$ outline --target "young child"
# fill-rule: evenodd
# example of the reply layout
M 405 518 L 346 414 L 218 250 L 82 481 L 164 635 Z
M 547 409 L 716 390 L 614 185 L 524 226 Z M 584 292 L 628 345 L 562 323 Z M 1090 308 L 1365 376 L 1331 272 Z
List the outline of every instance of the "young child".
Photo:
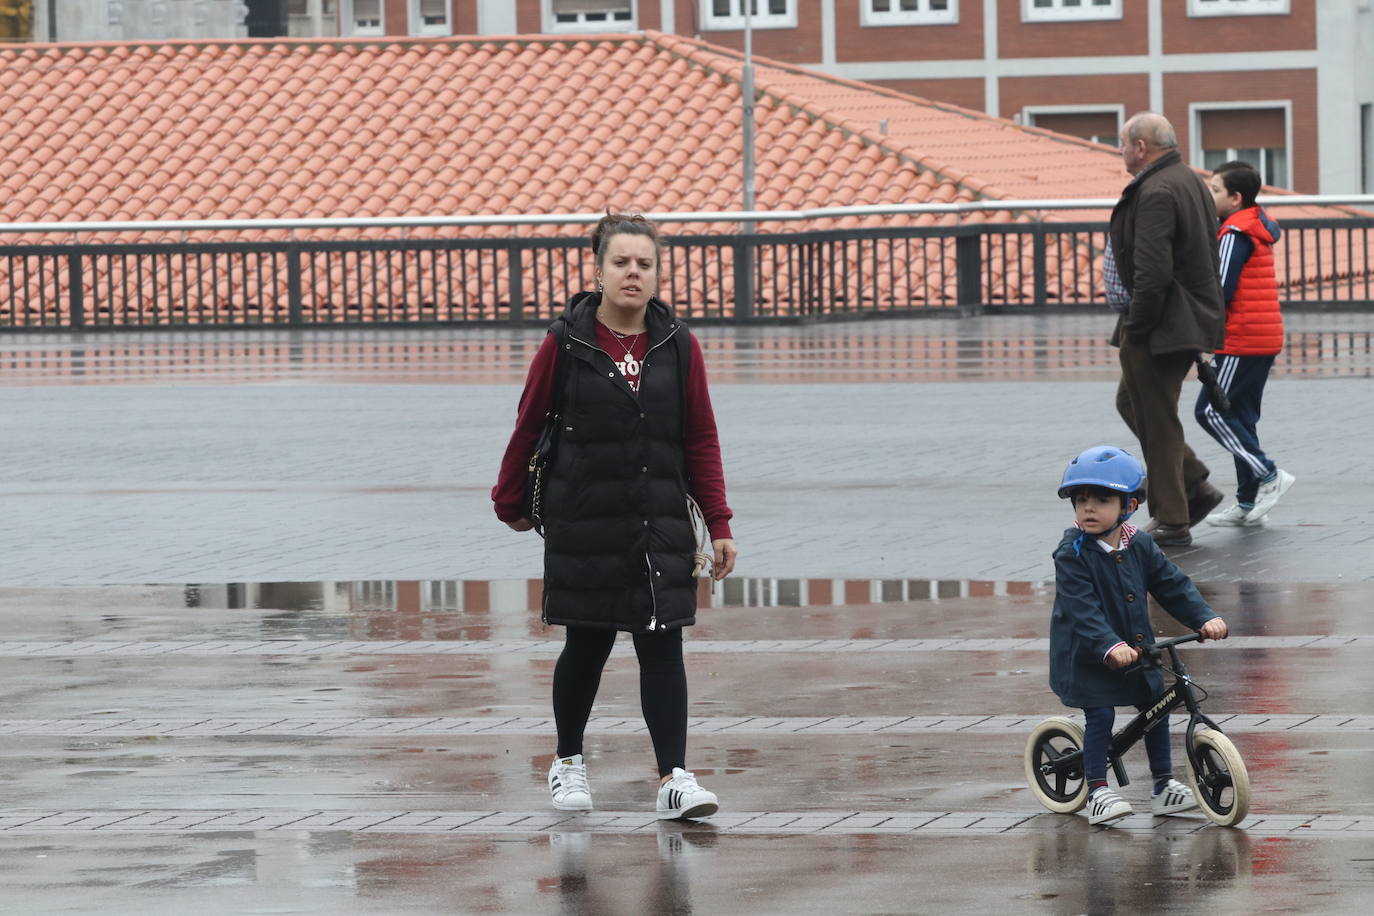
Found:
M 1218 217 L 1221 276 L 1227 311 L 1224 347 L 1214 355 L 1213 366 L 1231 405 L 1225 414 L 1213 409 L 1204 391 L 1199 394 L 1194 414 L 1201 427 L 1233 455 L 1237 478 L 1237 504 L 1209 515 L 1205 521 L 1216 526 L 1257 526 L 1294 482 L 1295 476 L 1277 467 L 1261 448 L 1256 429 L 1261 413 L 1261 398 L 1272 366 L 1283 345 L 1283 329 L 1272 246 L 1280 239 L 1280 229 L 1255 202 L 1262 185 L 1258 170 L 1244 161 L 1229 161 L 1217 167 L 1209 181 Z
M 1108 749 L 1117 705 L 1143 708 L 1165 689 L 1160 670 L 1132 667 L 1141 657 L 1140 647 L 1154 644 L 1147 597 L 1152 596 L 1174 617 L 1209 640 L 1226 638 L 1227 624 L 1211 610 L 1187 576 L 1161 552 L 1147 533 L 1125 524 L 1145 497 L 1145 472 L 1139 461 L 1124 450 L 1107 445 L 1086 450 L 1069 462 L 1058 491 L 1059 498 L 1071 498 L 1077 526 L 1067 530 L 1055 552 L 1056 592 L 1050 631 L 1050 684 L 1065 705 L 1082 709 L 1086 722 L 1083 750 L 1090 825 L 1106 823 L 1132 814 L 1134 809 L 1107 785 Z M 1174 814 L 1197 806 L 1191 789 L 1173 778 L 1167 717 L 1144 737 L 1153 781 L 1151 808 L 1154 815 Z

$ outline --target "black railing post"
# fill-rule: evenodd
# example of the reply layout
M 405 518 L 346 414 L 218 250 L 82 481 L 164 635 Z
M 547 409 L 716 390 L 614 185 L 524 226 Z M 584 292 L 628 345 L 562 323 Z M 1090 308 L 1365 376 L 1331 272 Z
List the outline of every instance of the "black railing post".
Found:
M 1044 223 L 1036 223 L 1033 230 L 1033 266 L 1034 304 L 1039 307 L 1047 304 L 1048 295 L 1047 274 L 1047 235 Z
M 83 273 L 81 263 L 81 256 L 79 252 L 74 251 L 69 255 L 68 268 L 69 290 L 69 312 L 70 326 L 75 329 L 83 328 L 85 324 L 84 307 Z
M 957 303 L 961 312 L 977 313 L 983 305 L 982 278 L 981 235 L 971 231 L 957 236 L 955 241 L 956 253 Z
M 288 322 L 289 326 L 298 327 L 303 324 L 303 307 L 301 257 L 301 249 L 294 244 L 289 244 L 286 250 L 287 266 Z
M 509 308 L 509 317 L 512 323 L 518 323 L 523 320 L 524 306 L 523 281 L 523 260 L 521 250 L 514 242 L 508 250 L 509 284 L 510 303 Z
M 734 244 L 734 276 L 735 298 L 734 317 L 738 320 L 748 320 L 754 317 L 755 294 L 754 289 L 754 255 L 755 251 L 753 242 L 738 237 Z

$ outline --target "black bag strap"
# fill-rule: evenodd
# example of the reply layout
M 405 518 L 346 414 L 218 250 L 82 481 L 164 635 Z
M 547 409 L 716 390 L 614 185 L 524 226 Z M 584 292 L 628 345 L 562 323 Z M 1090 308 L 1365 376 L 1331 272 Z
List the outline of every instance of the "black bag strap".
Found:
M 569 359 L 565 353 L 568 347 L 567 343 L 568 329 L 566 322 L 560 320 L 551 325 L 548 333 L 553 336 L 556 346 L 554 385 L 548 416 L 549 421 L 561 417 L 562 412 L 564 392 L 568 375 L 568 367 Z

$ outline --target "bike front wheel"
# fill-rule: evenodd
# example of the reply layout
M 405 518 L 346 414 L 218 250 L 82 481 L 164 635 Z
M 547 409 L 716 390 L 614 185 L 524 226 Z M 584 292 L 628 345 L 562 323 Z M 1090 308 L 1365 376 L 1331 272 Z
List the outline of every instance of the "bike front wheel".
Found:
M 1231 826 L 1242 820 L 1248 812 L 1250 800 L 1250 788 L 1247 769 L 1241 756 L 1230 739 L 1220 732 L 1212 729 L 1202 729 L 1194 733 L 1190 753 L 1190 782 L 1199 805 L 1211 820 L 1222 826 Z
M 1088 794 L 1081 754 L 1084 738 L 1084 728 L 1079 722 L 1066 717 L 1051 717 L 1039 723 L 1028 738 L 1025 753 L 1025 771 L 1029 786 L 1042 805 L 1051 811 L 1064 814 L 1071 814 L 1083 808 L 1086 803 Z M 1060 764 L 1061 759 L 1079 751 L 1078 761 L 1071 765 Z

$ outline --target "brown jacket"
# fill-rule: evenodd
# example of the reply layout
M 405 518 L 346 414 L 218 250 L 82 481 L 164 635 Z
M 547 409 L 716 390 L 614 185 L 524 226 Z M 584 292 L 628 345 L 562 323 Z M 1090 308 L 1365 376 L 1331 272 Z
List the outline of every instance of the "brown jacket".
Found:
M 1215 204 L 1201 178 L 1183 162 L 1178 152 L 1173 150 L 1151 164 L 1125 188 L 1111 215 L 1111 241 L 1120 278 L 1131 294 L 1131 302 L 1119 319 L 1110 343 L 1119 347 L 1123 334 L 1148 344 L 1155 355 L 1218 350 L 1224 341 L 1225 310 L 1219 275 Z

